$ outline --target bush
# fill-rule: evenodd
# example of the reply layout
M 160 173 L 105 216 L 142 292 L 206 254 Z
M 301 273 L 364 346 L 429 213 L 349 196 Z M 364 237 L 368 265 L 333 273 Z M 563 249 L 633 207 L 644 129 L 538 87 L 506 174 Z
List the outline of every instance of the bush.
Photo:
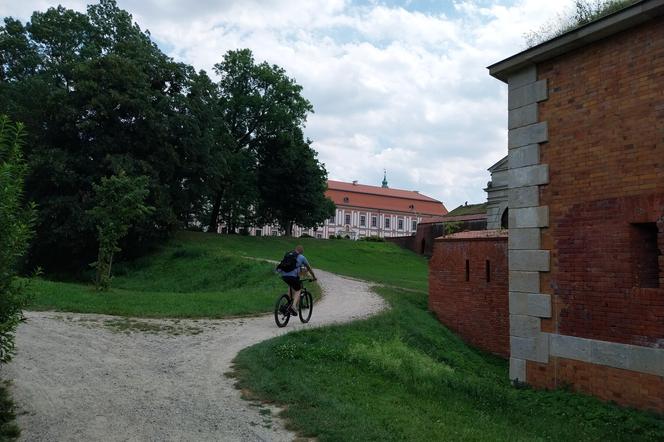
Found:
M 18 261 L 26 252 L 32 232 L 35 210 L 33 205 L 24 205 L 23 200 L 24 177 L 27 171 L 22 155 L 24 128 L 20 123 L 12 124 L 7 116 L 0 116 L 0 362 L 10 361 L 14 351 L 14 336 L 15 330 L 22 316 L 22 308 L 28 303 L 23 284 L 16 280 Z
M 385 242 L 385 239 L 379 236 L 375 235 L 372 235 L 361 239 L 362 241 L 373 242 Z

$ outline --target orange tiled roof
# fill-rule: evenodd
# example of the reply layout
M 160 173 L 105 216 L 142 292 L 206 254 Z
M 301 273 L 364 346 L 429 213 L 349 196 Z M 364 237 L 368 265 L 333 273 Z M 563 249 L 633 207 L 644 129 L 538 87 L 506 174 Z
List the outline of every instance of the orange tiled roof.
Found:
M 328 180 L 328 189 L 325 194 L 338 206 L 350 206 L 369 209 L 394 211 L 410 213 L 416 213 L 420 215 L 444 215 L 448 212 L 442 202 L 414 191 L 387 188 Z

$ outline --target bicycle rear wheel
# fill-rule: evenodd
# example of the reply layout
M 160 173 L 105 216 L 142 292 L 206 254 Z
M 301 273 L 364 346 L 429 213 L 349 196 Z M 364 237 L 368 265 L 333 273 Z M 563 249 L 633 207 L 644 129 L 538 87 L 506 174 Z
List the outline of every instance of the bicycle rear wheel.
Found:
M 310 319 L 312 314 L 313 306 L 313 299 L 311 295 L 308 291 L 304 290 L 301 295 L 300 300 L 298 306 L 300 322 L 304 323 L 308 323 Z
M 288 324 L 290 317 L 289 304 L 290 306 L 290 298 L 288 294 L 282 294 L 278 299 L 275 306 L 274 315 L 275 321 L 278 327 L 284 327 Z

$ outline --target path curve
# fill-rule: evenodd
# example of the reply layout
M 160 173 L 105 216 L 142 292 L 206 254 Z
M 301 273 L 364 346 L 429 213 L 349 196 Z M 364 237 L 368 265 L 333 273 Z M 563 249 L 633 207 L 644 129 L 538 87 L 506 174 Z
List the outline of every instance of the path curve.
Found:
M 296 435 L 284 429 L 284 423 L 261 405 L 242 400 L 233 380 L 224 375 L 231 369 L 231 362 L 241 349 L 290 331 L 360 319 L 376 313 L 386 307 L 383 299 L 371 291 L 368 283 L 342 277 L 320 270 L 315 270 L 325 296 L 314 307 L 312 321 L 306 325 L 294 320 L 284 329 L 277 329 L 272 315 L 222 320 L 157 320 L 137 319 L 140 325 L 171 330 L 156 332 L 134 331 L 128 334 L 114 331 L 108 326 L 125 320 L 113 316 L 51 312 L 27 312 L 27 321 L 19 327 L 16 338 L 18 352 L 13 361 L 2 369 L 2 378 L 13 380 L 12 392 L 19 409 L 18 423 L 22 430 L 21 440 L 36 441 L 208 441 L 285 441 L 294 439 Z

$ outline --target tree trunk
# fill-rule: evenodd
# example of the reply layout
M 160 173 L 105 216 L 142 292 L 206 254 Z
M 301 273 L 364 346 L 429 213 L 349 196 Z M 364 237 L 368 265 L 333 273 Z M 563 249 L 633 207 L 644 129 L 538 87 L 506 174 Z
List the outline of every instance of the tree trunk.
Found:
M 222 197 L 222 192 L 218 192 L 215 197 L 209 223 L 208 232 L 212 232 L 217 233 L 218 229 L 218 223 Z

